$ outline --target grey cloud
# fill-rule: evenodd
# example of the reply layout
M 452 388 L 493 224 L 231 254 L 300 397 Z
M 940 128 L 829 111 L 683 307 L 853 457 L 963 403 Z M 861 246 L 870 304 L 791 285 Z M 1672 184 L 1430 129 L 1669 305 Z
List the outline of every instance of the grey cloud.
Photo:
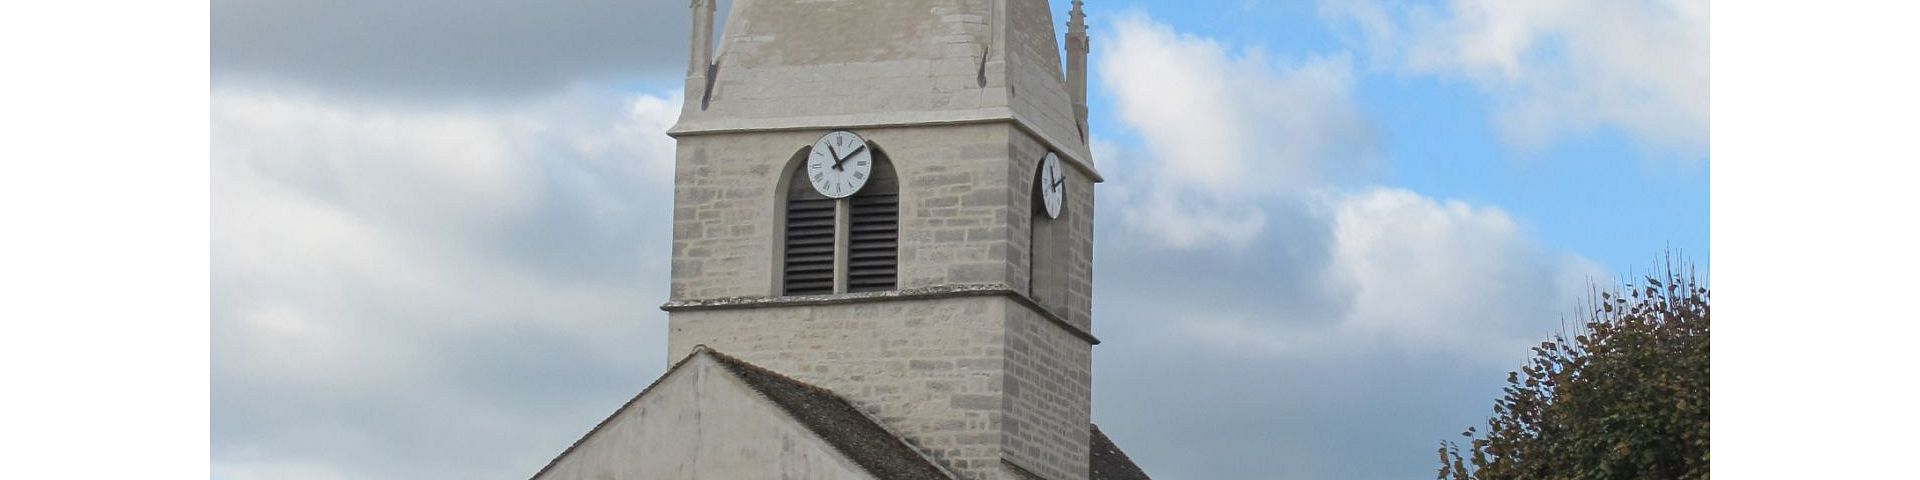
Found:
M 534 99 L 496 110 L 429 109 L 215 89 L 213 135 L 212 461 L 215 478 L 518 478 L 529 474 L 661 372 L 665 316 L 653 308 L 665 298 L 671 148 L 660 135 L 679 104 L 665 100 L 642 114 L 626 110 L 606 91 L 554 99 L 551 92 L 576 81 L 679 73 L 686 2 L 247 2 L 215 0 L 213 42 L 215 76 L 261 78 L 348 96 L 500 95 Z M 1324 336 L 1328 348 L 1305 351 L 1245 351 L 1194 335 L 1189 322 L 1233 315 L 1276 336 L 1309 337 L 1337 327 L 1355 308 L 1353 287 L 1339 282 L 1335 228 L 1310 199 L 1262 197 L 1255 205 L 1266 223 L 1244 249 L 1160 249 L 1117 223 L 1132 176 L 1115 169 L 1103 189 L 1096 287 L 1096 421 L 1158 478 L 1400 478 L 1429 475 L 1433 443 L 1482 418 L 1503 374 L 1525 352 L 1496 353 L 1472 362 L 1456 351 L 1411 351 L 1354 337 Z M 1551 326 L 1524 322 L 1499 333 L 1524 337 Z
M 1427 478 L 1434 474 L 1433 450 L 1437 443 L 1486 418 L 1506 369 L 1459 362 L 1444 357 L 1412 356 L 1381 349 L 1356 349 L 1348 355 L 1329 357 L 1244 357 L 1201 343 L 1111 329 L 1101 335 L 1108 342 L 1096 348 L 1095 421 L 1155 478 L 1269 479 L 1280 478 L 1370 479 Z M 1154 321 L 1127 313 L 1108 313 L 1101 320 L 1111 322 Z
M 1329 222 L 1298 197 L 1268 201 L 1279 207 L 1259 209 L 1267 223 L 1248 248 L 1173 249 L 1164 247 L 1154 238 L 1141 236 L 1133 225 L 1123 225 L 1117 217 L 1122 211 L 1138 207 L 1126 199 L 1102 196 L 1100 248 L 1095 265 L 1102 300 L 1115 292 L 1156 301 L 1124 307 L 1130 312 L 1169 318 L 1187 315 L 1229 314 L 1284 321 L 1297 326 L 1323 326 L 1338 320 L 1347 307 L 1347 293 L 1332 282 L 1330 256 L 1334 242 Z M 1126 177 L 1101 188 L 1123 188 L 1136 177 Z M 1098 310 L 1102 318 L 1116 309 Z
M 667 236 L 671 181 L 658 173 L 671 159 L 662 128 L 679 102 L 672 98 L 561 94 L 502 111 L 430 110 L 217 90 L 213 100 L 212 467 L 215 478 L 510 478 L 529 475 L 664 369 L 664 315 L 653 308 L 665 299 Z M 625 142 L 629 130 L 653 131 Z
M 687 0 L 214 0 L 211 6 L 211 60 L 216 80 L 240 80 L 264 83 L 295 82 L 314 88 L 373 95 L 415 97 L 482 97 L 492 95 L 526 95 L 585 81 L 624 81 L 640 78 L 678 78 L 686 56 Z
M 1433 474 L 1432 452 L 1437 442 L 1485 419 L 1506 372 L 1521 363 L 1525 351 L 1463 352 L 1424 350 L 1362 337 L 1334 335 L 1353 308 L 1351 292 L 1329 279 L 1327 227 L 1303 221 L 1276 226 L 1260 239 L 1243 255 L 1220 250 L 1164 256 L 1151 250 L 1115 246 L 1127 241 L 1104 237 L 1097 266 L 1096 331 L 1104 343 L 1095 348 L 1094 420 L 1155 478 L 1209 478 L 1232 479 L 1305 478 L 1373 479 L 1422 478 Z M 1250 349 L 1193 333 L 1197 323 L 1220 317 L 1242 318 L 1263 334 L 1320 343 L 1313 348 Z M 1544 317 L 1504 332 L 1488 332 L 1497 337 L 1539 335 L 1551 330 L 1555 317 Z
M 1095 421 L 1156 478 L 1424 478 L 1433 474 L 1435 446 L 1485 419 L 1506 375 L 1525 359 L 1525 346 L 1559 327 L 1561 315 L 1572 311 L 1562 277 L 1590 273 L 1582 264 L 1548 253 L 1520 233 L 1497 208 L 1438 201 L 1393 188 L 1297 197 L 1271 197 L 1248 203 L 1268 221 L 1244 248 L 1170 249 L 1114 218 L 1141 199 L 1113 193 L 1138 189 L 1146 177 L 1113 172 L 1102 194 L 1096 263 L 1095 332 L 1105 342 L 1095 349 Z

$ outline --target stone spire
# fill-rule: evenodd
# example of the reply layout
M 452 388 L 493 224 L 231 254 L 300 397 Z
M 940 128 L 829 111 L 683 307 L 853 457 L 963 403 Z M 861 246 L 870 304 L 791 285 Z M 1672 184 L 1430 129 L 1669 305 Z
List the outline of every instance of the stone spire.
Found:
M 1065 39 L 1067 54 L 1067 64 L 1066 75 L 1076 122 L 1076 127 L 1083 143 L 1088 142 L 1086 66 L 1087 56 L 1090 50 L 1088 36 L 1086 32 L 1081 0 L 1073 0 Z

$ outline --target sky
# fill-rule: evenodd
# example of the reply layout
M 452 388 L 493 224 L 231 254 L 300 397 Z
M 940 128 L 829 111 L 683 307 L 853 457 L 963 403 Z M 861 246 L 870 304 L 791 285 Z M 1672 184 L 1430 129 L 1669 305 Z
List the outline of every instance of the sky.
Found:
M 1438 443 L 1485 419 L 1507 373 L 1523 363 L 1528 349 L 1578 315 L 1587 291 L 1651 269 L 1671 250 L 1709 272 L 1707 3 L 1703 0 L 1238 1 L 1198 9 L 1193 2 L 1093 0 L 1086 7 L 1092 36 L 1091 125 L 1096 162 L 1107 179 L 1096 191 L 1094 421 L 1155 478 L 1428 478 Z M 686 0 L 214 0 L 211 6 L 212 476 L 217 479 L 526 478 L 663 371 L 673 142 L 662 133 L 676 119 L 686 50 Z M 1054 1 L 1056 24 L 1068 2 Z

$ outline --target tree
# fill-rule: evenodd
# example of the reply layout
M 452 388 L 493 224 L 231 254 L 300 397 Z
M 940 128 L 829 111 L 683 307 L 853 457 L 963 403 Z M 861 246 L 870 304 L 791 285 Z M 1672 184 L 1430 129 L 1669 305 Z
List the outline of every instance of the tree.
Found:
M 1440 480 L 1568 479 L 1573 480 L 1654 479 L 1709 479 L 1709 343 L 1710 291 L 1691 273 L 1675 272 L 1670 260 L 1663 274 L 1646 277 L 1644 286 L 1627 285 L 1598 294 L 1597 303 L 1583 317 L 1584 325 L 1570 341 L 1564 331 L 1532 349 L 1532 357 L 1520 371 L 1509 373 L 1503 397 L 1497 400 L 1483 436 L 1472 427 L 1462 433 L 1468 445 L 1443 440 L 1438 451 Z

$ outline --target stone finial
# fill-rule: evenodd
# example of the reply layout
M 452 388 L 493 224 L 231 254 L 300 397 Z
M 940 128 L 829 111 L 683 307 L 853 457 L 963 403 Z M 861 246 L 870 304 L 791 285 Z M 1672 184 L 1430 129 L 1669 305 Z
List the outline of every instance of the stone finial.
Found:
M 715 0 L 691 0 L 692 22 L 690 33 L 690 55 L 687 75 L 691 78 L 696 77 L 705 77 L 713 60 L 712 56 L 713 44 L 713 21 L 715 14 Z
M 1089 41 L 1085 26 L 1081 0 L 1073 0 L 1069 16 L 1068 29 L 1065 37 L 1067 54 L 1067 80 L 1076 120 L 1076 127 L 1084 143 L 1088 140 L 1087 114 L 1087 56 L 1090 50 Z

